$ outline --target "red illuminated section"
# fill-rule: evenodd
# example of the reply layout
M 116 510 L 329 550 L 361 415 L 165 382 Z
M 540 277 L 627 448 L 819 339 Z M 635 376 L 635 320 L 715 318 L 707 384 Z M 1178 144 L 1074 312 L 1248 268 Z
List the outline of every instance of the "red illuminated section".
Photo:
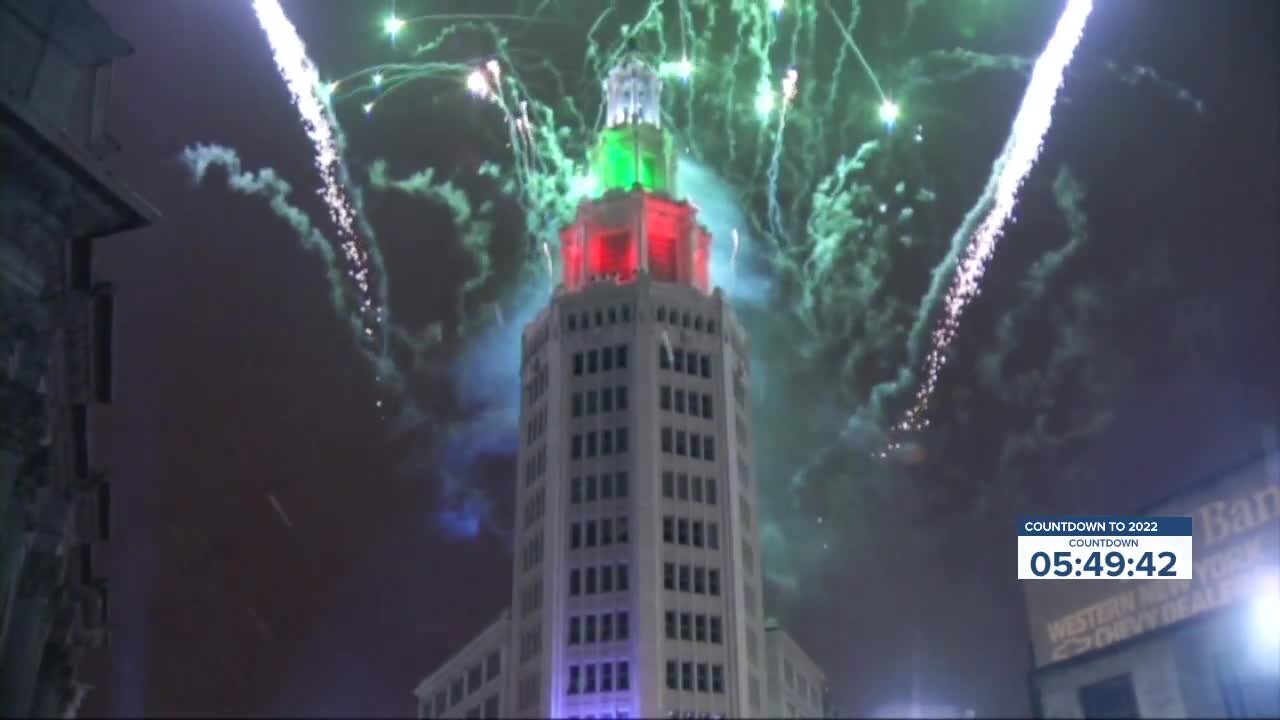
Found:
M 564 290 L 575 292 L 594 282 L 632 283 L 643 270 L 656 280 L 690 285 L 707 294 L 711 293 L 710 262 L 710 234 L 696 220 L 696 210 L 691 205 L 639 191 L 617 194 L 581 204 L 575 222 L 561 231 Z

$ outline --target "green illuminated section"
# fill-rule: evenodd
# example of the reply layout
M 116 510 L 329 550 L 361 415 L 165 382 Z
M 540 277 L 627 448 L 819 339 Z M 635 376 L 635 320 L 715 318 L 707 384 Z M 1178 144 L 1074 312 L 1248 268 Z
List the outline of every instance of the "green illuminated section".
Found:
M 597 192 L 604 193 L 616 190 L 629 191 L 638 184 L 643 190 L 663 193 L 674 198 L 676 192 L 674 151 L 671 138 L 659 128 L 641 124 L 630 124 L 606 129 L 602 131 L 592 152 L 592 174 L 598 183 Z

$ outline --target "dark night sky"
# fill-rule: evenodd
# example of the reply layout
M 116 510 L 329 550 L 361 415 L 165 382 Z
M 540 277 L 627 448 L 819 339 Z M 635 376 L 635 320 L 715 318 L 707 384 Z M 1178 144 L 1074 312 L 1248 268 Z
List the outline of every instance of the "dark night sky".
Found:
M 196 187 L 177 156 L 193 141 L 234 146 L 250 166 L 272 165 L 304 196 L 315 186 L 310 151 L 246 0 L 97 0 L 96 4 L 137 52 L 116 67 L 112 128 L 124 146 L 115 169 L 164 214 L 156 227 L 99 243 L 99 274 L 118 284 L 117 400 L 96 414 L 95 454 L 111 474 L 116 504 L 111 564 L 113 641 L 108 657 L 95 657 L 89 712 L 134 715 L 409 715 L 413 685 L 509 602 L 509 558 L 497 536 L 453 543 L 440 538 L 429 518 L 439 495 L 430 480 L 395 472 L 404 456 L 373 409 L 373 378 L 331 310 L 325 276 L 259 201 L 228 194 L 218 182 Z M 1174 269 L 1199 268 L 1192 306 L 1209 298 L 1209 325 L 1182 354 L 1154 357 L 1132 348 L 1185 312 L 1178 287 L 1116 312 L 1140 319 L 1105 336 L 1097 352 L 1127 355 L 1134 372 L 1106 433 L 1078 451 L 1095 473 L 1088 505 L 1121 513 L 1256 450 L 1278 404 L 1276 201 L 1277 7 L 1274 2 L 1121 1 L 1092 21 L 1081 50 L 1154 67 L 1204 99 L 1209 112 L 1192 123 L 1177 103 L 1149 91 L 1150 115 L 1108 96 L 1136 92 L 1119 83 L 1068 87 L 1068 117 L 1050 131 L 1049 152 L 1074 162 L 1090 190 L 1090 243 L 1114 249 L 1104 262 L 1123 263 L 1127 249 L 1167 240 Z M 879 582 L 859 551 L 822 572 L 783 610 L 800 639 L 822 662 L 852 708 L 865 711 L 920 684 L 983 714 L 1025 713 L 1025 633 L 1007 552 L 973 541 L 965 551 L 995 559 L 986 578 L 951 594 L 902 570 Z M 378 61 L 369 4 L 317 0 L 286 3 L 314 58 L 335 72 Z M 429 134 L 391 123 L 378 132 L 353 131 L 356 154 L 406 157 L 444 165 L 468 161 L 472 148 L 432 149 Z M 455 272 L 447 262 L 397 273 L 402 302 L 438 303 Z M 433 232 L 409 211 L 391 208 L 379 220 L 404 236 Z M 997 147 L 982 147 L 968 161 L 958 182 L 977 189 Z M 514 464 L 499 456 L 476 470 L 498 488 Z M 954 449 L 959 472 L 982 474 L 991 464 Z M 1003 108 L 993 119 L 958 123 L 955 138 L 981 123 L 1008 126 Z M 1037 20 L 1028 48 L 1039 46 L 1056 11 Z M 978 308 L 972 323 L 990 327 L 994 316 Z M 284 524 L 268 497 L 277 498 L 293 526 Z

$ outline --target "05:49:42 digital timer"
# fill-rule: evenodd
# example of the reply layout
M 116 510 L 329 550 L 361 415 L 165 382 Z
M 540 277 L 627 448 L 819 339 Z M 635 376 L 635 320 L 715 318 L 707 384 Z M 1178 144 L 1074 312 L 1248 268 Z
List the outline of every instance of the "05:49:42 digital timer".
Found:
M 1069 551 L 1050 552 L 1035 552 L 1030 558 L 1030 570 L 1034 576 L 1078 577 L 1089 575 L 1095 577 L 1176 577 L 1177 554 L 1170 552 L 1144 552 L 1135 557 L 1128 557 L 1123 553 L 1114 551 L 1104 553 L 1097 551 L 1079 555 Z

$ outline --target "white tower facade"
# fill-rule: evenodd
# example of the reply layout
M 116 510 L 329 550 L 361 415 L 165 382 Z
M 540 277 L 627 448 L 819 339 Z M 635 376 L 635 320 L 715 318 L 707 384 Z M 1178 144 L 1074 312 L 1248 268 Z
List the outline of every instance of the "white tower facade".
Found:
M 689 285 L 656 281 L 642 271 L 633 283 L 600 282 L 559 294 L 525 331 L 516 562 L 513 570 L 511 714 L 526 717 L 746 717 L 763 714 L 764 637 L 755 488 L 752 477 L 746 335 L 719 292 L 708 295 Z

